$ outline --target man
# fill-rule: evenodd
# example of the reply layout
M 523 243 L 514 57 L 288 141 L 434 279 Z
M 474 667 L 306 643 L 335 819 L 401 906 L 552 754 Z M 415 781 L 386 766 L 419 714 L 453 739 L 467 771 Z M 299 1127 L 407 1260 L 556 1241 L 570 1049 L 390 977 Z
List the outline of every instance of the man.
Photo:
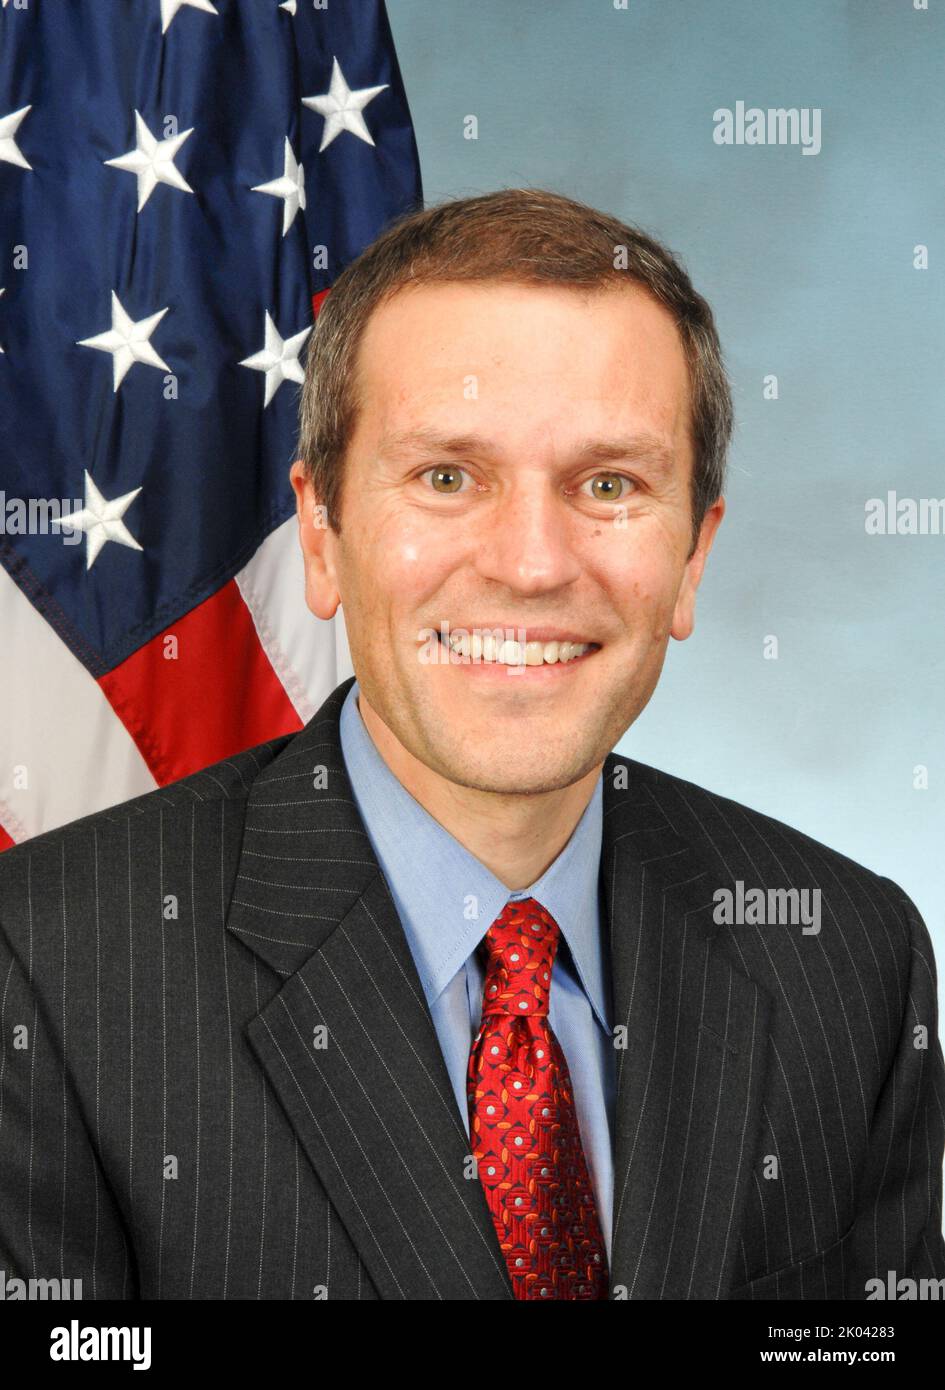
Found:
M 692 632 L 696 591 L 720 520 L 731 405 L 711 312 L 667 250 L 612 218 L 548 192 L 512 189 L 419 212 L 389 230 L 342 275 L 320 312 L 303 386 L 301 456 L 293 468 L 309 607 L 326 621 L 343 605 L 354 670 L 302 731 L 21 846 L 0 858 L 3 1052 L 0 1074 L 0 1260 L 8 1276 L 79 1278 L 91 1298 L 574 1299 L 866 1298 L 869 1279 L 942 1277 L 943 1066 L 930 938 L 910 899 L 893 883 L 772 819 L 610 751 L 652 696 L 669 641 Z

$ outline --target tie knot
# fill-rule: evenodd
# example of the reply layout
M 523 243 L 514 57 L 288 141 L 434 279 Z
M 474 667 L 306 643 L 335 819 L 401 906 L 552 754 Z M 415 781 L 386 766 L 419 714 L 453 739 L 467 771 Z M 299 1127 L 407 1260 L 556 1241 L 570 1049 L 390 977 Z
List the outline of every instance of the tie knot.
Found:
M 552 971 L 559 938 L 558 924 L 536 899 L 528 898 L 509 902 L 487 932 L 484 941 L 487 961 L 483 1000 L 483 1015 L 500 1014 L 523 1017 L 547 1015 Z

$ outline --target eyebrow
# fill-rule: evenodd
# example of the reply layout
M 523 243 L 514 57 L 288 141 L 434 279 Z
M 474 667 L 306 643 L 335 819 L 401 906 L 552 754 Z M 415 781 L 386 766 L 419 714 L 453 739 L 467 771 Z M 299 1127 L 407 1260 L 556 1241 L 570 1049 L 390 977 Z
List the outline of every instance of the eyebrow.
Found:
M 458 457 L 474 455 L 496 457 L 502 452 L 493 442 L 476 435 L 452 435 L 428 426 L 399 431 L 383 436 L 377 451 L 388 456 L 404 456 L 432 452 Z M 625 461 L 643 463 L 652 462 L 662 470 L 671 470 L 676 457 L 675 450 L 659 437 L 647 432 L 630 435 L 596 439 L 588 438 L 579 442 L 572 454 L 575 461 L 602 462 Z

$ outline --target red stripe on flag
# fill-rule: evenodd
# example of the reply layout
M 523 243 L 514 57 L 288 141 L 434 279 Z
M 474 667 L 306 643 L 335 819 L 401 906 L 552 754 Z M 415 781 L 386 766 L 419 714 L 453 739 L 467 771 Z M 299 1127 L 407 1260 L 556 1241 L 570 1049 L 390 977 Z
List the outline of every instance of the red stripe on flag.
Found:
M 250 614 L 233 580 L 150 641 L 99 681 L 102 690 L 135 741 L 154 778 L 162 786 L 242 750 L 303 727 L 298 716 L 261 645 Z
M 0 827 L 0 852 L 12 847 L 15 843 L 13 839 L 5 830 L 1 824 Z

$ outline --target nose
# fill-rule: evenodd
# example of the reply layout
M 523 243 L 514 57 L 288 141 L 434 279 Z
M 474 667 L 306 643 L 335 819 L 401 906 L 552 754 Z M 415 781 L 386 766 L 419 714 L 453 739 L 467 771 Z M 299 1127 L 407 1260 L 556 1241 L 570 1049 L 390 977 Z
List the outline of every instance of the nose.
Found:
M 521 595 L 536 594 L 566 586 L 580 576 L 582 566 L 574 545 L 575 514 L 550 481 L 519 481 L 483 515 L 477 542 L 476 568 L 479 575 Z

